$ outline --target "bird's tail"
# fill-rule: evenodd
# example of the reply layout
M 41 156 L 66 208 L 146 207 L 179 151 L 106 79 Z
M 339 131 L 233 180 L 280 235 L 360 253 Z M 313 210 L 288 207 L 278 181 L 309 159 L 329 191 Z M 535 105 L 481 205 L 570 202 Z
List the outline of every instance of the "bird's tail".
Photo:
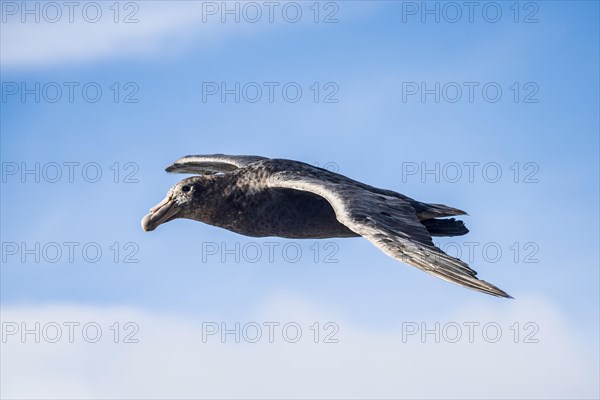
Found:
M 448 219 L 428 219 L 420 221 L 426 228 L 431 236 L 458 236 L 467 234 L 469 231 L 464 224 L 463 221 L 457 220 L 453 218 Z
M 445 217 L 460 215 L 468 215 L 465 211 L 455 208 L 451 207 L 441 204 L 436 204 L 419 202 L 419 206 L 415 208 L 420 216 L 420 219 L 438 218 Z

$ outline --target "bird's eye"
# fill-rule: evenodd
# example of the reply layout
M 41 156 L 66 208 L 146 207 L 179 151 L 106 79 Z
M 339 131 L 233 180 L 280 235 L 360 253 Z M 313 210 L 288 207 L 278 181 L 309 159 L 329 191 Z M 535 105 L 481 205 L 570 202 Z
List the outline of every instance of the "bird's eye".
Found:
M 183 192 L 189 192 L 191 188 L 188 186 L 183 186 L 182 189 Z

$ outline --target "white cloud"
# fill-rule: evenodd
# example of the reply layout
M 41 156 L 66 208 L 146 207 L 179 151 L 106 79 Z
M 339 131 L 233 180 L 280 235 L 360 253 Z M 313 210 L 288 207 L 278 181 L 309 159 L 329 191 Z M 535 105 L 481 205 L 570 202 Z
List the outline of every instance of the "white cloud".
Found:
M 3 68 L 14 68 L 32 66 L 43 66 L 68 63 L 94 61 L 110 57 L 133 57 L 171 51 L 183 45 L 192 37 L 196 42 L 210 43 L 225 37 L 230 33 L 252 29 L 256 29 L 256 25 L 244 23 L 220 23 L 219 15 L 208 14 L 200 2 L 151 2 L 121 2 L 116 23 L 114 2 L 90 2 L 80 3 L 71 9 L 62 2 L 52 2 L 59 5 L 60 18 L 57 18 L 56 6 L 46 10 L 43 2 L 3 2 L 3 14 L 1 43 L 1 62 Z M 100 15 L 93 6 L 83 11 L 86 4 L 98 4 Z M 33 11 L 36 3 L 38 8 L 36 13 L 30 14 L 24 13 L 25 7 Z M 10 11 L 6 12 L 7 3 L 11 3 Z
M 74 306 L 4 307 L 2 311 L 3 330 L 7 329 L 6 322 L 26 322 L 31 329 L 35 320 L 42 323 L 77 321 L 81 323 L 74 336 L 75 342 L 69 344 L 65 330 L 59 343 L 34 343 L 32 334 L 22 344 L 18 335 L 8 336 L 2 346 L 2 396 L 8 398 L 286 398 L 294 397 L 387 398 L 598 398 L 598 357 L 590 353 L 591 337 L 586 337 L 567 324 L 549 305 L 537 300 L 518 300 L 501 313 L 492 309 L 476 308 L 464 310 L 440 322 L 440 343 L 435 343 L 432 333 L 423 344 L 417 334 L 402 338 L 402 323 L 394 328 L 360 327 L 332 317 L 336 312 L 320 309 L 302 300 L 278 297 L 270 299 L 253 317 L 241 322 L 241 327 L 252 321 L 262 325 L 263 335 L 257 343 L 235 342 L 230 334 L 226 343 L 221 342 L 218 335 L 208 336 L 204 344 L 202 322 L 221 322 L 214 316 L 191 318 L 175 317 L 125 308 L 109 308 Z M 134 321 L 139 325 L 138 343 L 114 343 L 110 325 L 119 320 L 122 334 L 126 321 Z M 98 343 L 88 343 L 82 339 L 80 327 L 91 320 L 103 328 L 103 335 Z M 480 322 L 470 344 L 466 328 L 457 343 L 450 343 L 452 322 L 464 327 L 469 322 Z M 296 322 L 303 330 L 298 343 L 287 343 L 280 328 L 287 322 Z M 538 339 L 539 343 L 524 343 L 525 324 L 533 314 L 539 330 L 529 339 Z M 485 338 L 479 328 L 490 321 L 502 328 L 502 336 L 496 344 L 487 342 L 496 335 L 492 329 Z M 323 343 L 325 333 L 333 332 L 322 325 L 329 321 L 337 322 L 339 343 Z M 270 321 L 282 324 L 274 330 L 274 343 L 268 342 L 268 330 L 264 324 Z M 312 326 L 315 321 L 321 321 L 319 343 L 314 343 Z M 516 322 L 520 323 L 520 336 L 516 344 L 511 327 Z M 254 332 L 248 324 L 247 337 L 254 338 Z M 290 329 L 287 338 L 292 339 L 296 331 Z M 429 320 L 426 327 L 433 328 L 435 321 Z M 447 326 L 446 341 L 442 331 Z M 55 335 L 48 329 L 48 337 Z
M 371 3 L 322 3 L 318 11 L 312 2 L 287 1 L 241 1 L 153 1 L 87 2 L 36 2 L 2 1 L 2 34 L 0 38 L 0 63 L 3 68 L 37 67 L 78 62 L 91 62 L 113 57 L 136 57 L 150 55 L 164 55 L 181 49 L 190 44 L 212 45 L 233 36 L 247 36 L 284 28 L 313 28 L 338 26 L 331 21 L 349 22 L 371 16 L 382 8 L 381 4 Z

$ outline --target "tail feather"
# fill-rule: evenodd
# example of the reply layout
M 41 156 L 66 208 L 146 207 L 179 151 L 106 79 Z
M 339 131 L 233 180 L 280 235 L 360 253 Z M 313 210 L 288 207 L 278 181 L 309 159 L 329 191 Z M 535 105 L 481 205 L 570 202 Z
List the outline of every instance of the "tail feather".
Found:
M 464 224 L 464 222 L 453 218 L 448 219 L 427 219 L 420 221 L 427 229 L 431 236 L 458 236 L 467 234 L 469 231 Z
M 460 215 L 468 215 L 465 211 L 455 208 L 451 207 L 441 204 L 435 204 L 419 202 L 414 201 L 414 203 L 411 203 L 417 212 L 418 218 L 421 220 L 446 217 Z

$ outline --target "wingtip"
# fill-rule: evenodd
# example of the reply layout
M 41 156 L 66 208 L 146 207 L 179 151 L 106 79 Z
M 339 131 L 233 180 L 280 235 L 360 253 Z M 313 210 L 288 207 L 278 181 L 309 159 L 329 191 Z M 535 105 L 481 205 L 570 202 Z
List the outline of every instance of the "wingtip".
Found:
M 489 285 L 494 289 L 485 291 L 487 293 L 493 295 L 497 297 L 505 298 L 514 300 L 514 297 L 510 295 L 506 292 L 499 288 L 486 282 Z
M 178 160 L 165 168 L 165 171 L 169 173 L 175 173 L 183 167 L 183 165 L 177 161 L 180 161 Z

